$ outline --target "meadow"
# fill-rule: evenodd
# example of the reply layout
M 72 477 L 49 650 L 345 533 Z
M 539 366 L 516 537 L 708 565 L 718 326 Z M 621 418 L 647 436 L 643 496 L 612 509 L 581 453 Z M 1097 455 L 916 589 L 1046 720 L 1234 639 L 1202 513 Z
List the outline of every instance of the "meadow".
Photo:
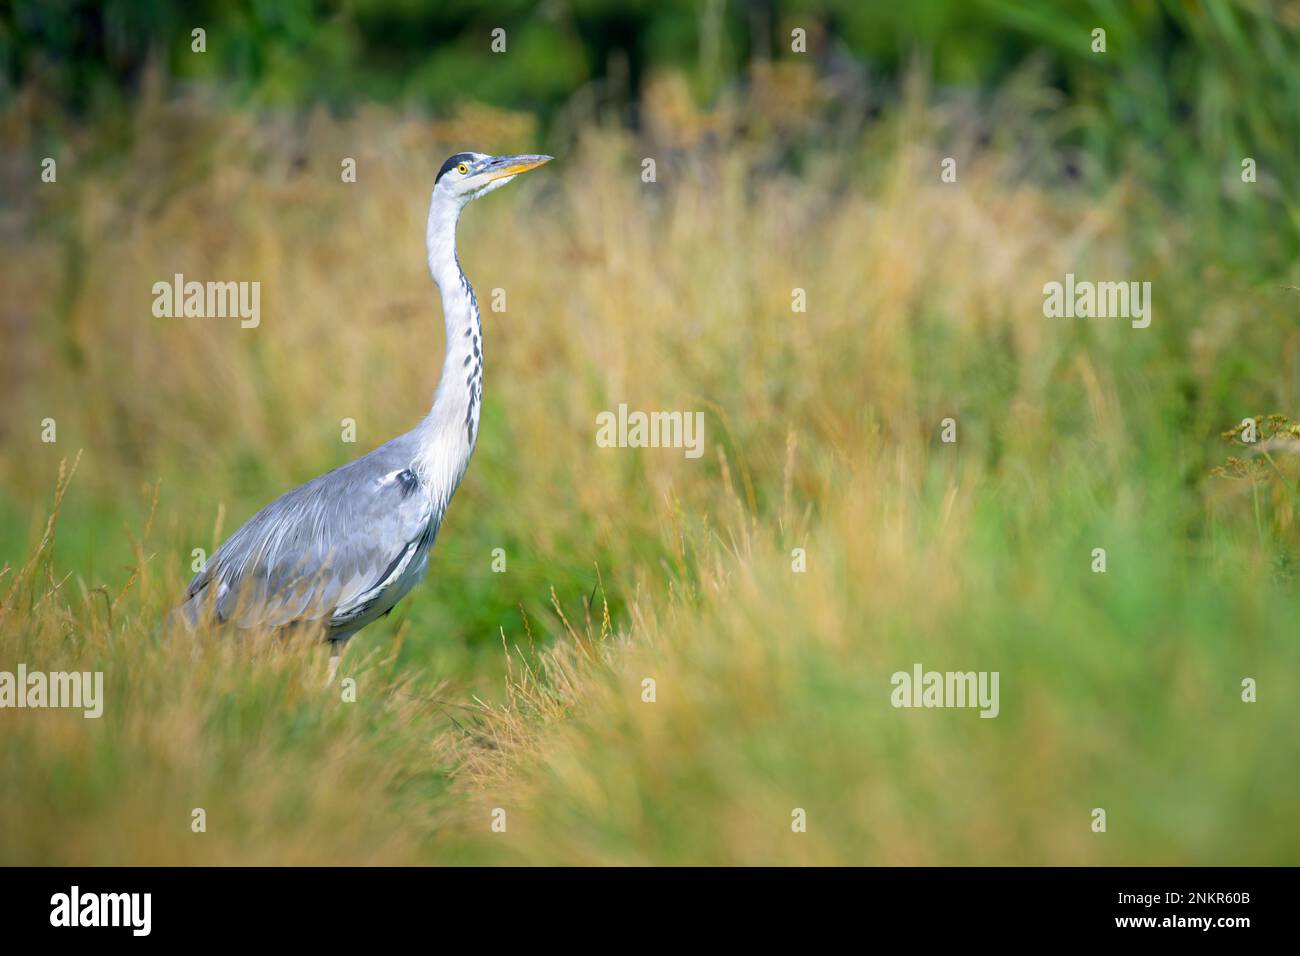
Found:
M 0 667 L 104 672 L 104 716 L 29 710 L 0 712 L 0 864 L 1296 864 L 1295 793 L 1300 782 L 1295 506 L 1300 472 L 1285 435 L 1265 455 L 1222 435 L 1247 417 L 1300 409 L 1296 271 L 1261 229 L 1247 249 L 1179 201 L 1120 175 L 1103 189 L 1040 165 L 1031 81 L 977 116 L 918 88 L 851 138 L 767 100 L 689 116 L 668 85 L 647 100 L 643 138 L 595 119 L 578 124 L 555 162 L 466 210 L 459 257 L 485 308 L 485 406 L 477 452 L 439 537 L 426 583 L 349 645 L 340 674 L 356 681 L 354 702 L 325 684 L 326 652 L 300 641 L 167 638 L 161 626 L 194 562 L 269 499 L 411 427 L 427 409 L 442 359 L 441 314 L 421 245 L 428 192 L 441 158 L 464 147 L 501 152 L 535 147 L 530 126 L 488 111 L 439 123 L 379 108 L 293 120 L 196 101 L 141 101 L 126 146 L 82 143 L 50 183 L 7 213 L 0 502 Z M 1000 672 L 1000 715 L 891 707 L 889 675 L 913 667 Z M 175 275 L 262 282 L 262 323 L 154 317 L 151 287 Z M 1067 275 L 1152 282 L 1153 323 L 1043 316 L 1043 286 Z M 619 407 L 704 411 L 704 454 L 597 446 L 597 416 Z M 1288 217 L 1276 193 L 1208 160 L 1187 175 Z M 752 136 L 744 119 L 762 112 L 777 134 Z M 814 144 L 789 163 L 781 135 Z M 357 159 L 357 182 L 340 182 L 340 158 Z M 658 156 L 657 182 L 641 181 L 644 155 Z M 939 178 L 945 156 L 958 157 L 956 183 Z M 1257 681 L 1258 701 L 1242 702 L 1242 679 Z M 27 136 L 20 113 L 5 135 Z

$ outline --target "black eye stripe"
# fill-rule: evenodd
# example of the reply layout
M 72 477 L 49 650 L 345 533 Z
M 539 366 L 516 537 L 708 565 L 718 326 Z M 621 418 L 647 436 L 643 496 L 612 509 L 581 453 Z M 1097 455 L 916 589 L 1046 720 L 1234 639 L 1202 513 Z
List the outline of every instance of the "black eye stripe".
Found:
M 462 152 L 453 155 L 446 160 L 439 171 L 435 184 L 447 173 L 463 163 L 467 165 L 474 161 L 474 157 L 472 153 Z

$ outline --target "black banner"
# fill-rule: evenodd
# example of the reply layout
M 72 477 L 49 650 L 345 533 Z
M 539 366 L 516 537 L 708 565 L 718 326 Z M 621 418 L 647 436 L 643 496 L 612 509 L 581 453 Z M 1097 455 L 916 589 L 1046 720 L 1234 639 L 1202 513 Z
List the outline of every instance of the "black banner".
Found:
M 854 938 L 920 933 L 926 942 L 952 937 L 973 940 L 1122 937 L 1151 942 L 1209 940 L 1226 945 L 1258 931 L 1280 933 L 1291 923 L 1296 871 L 1287 869 L 741 869 L 723 870 L 287 869 L 49 869 L 3 870 L 0 908 L 7 940 L 77 936 L 82 944 L 96 940 L 231 943 L 249 940 L 306 943 L 372 942 L 387 935 L 433 934 L 430 941 L 445 942 L 461 934 L 490 940 L 505 926 L 540 919 L 558 933 L 585 933 L 606 923 L 631 937 L 689 928 L 736 940 L 765 936 L 775 928 L 849 933 Z

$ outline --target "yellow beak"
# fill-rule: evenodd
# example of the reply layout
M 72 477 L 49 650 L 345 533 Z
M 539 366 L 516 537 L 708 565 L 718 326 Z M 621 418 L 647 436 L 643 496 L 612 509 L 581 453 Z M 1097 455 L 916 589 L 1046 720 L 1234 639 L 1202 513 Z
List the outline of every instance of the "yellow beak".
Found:
M 553 156 L 537 154 L 520 155 L 500 157 L 490 160 L 483 172 L 489 181 L 516 175 L 539 167 L 551 161 Z

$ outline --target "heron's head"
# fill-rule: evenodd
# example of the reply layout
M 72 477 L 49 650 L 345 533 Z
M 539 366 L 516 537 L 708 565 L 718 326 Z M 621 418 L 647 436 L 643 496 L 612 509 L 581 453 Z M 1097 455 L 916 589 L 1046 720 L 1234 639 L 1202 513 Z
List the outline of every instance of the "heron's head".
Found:
M 495 156 L 476 152 L 460 152 L 449 157 L 441 167 L 436 180 L 434 192 L 435 199 L 442 196 L 461 206 L 504 185 L 521 173 L 534 169 L 550 161 L 554 157 L 534 154 Z

